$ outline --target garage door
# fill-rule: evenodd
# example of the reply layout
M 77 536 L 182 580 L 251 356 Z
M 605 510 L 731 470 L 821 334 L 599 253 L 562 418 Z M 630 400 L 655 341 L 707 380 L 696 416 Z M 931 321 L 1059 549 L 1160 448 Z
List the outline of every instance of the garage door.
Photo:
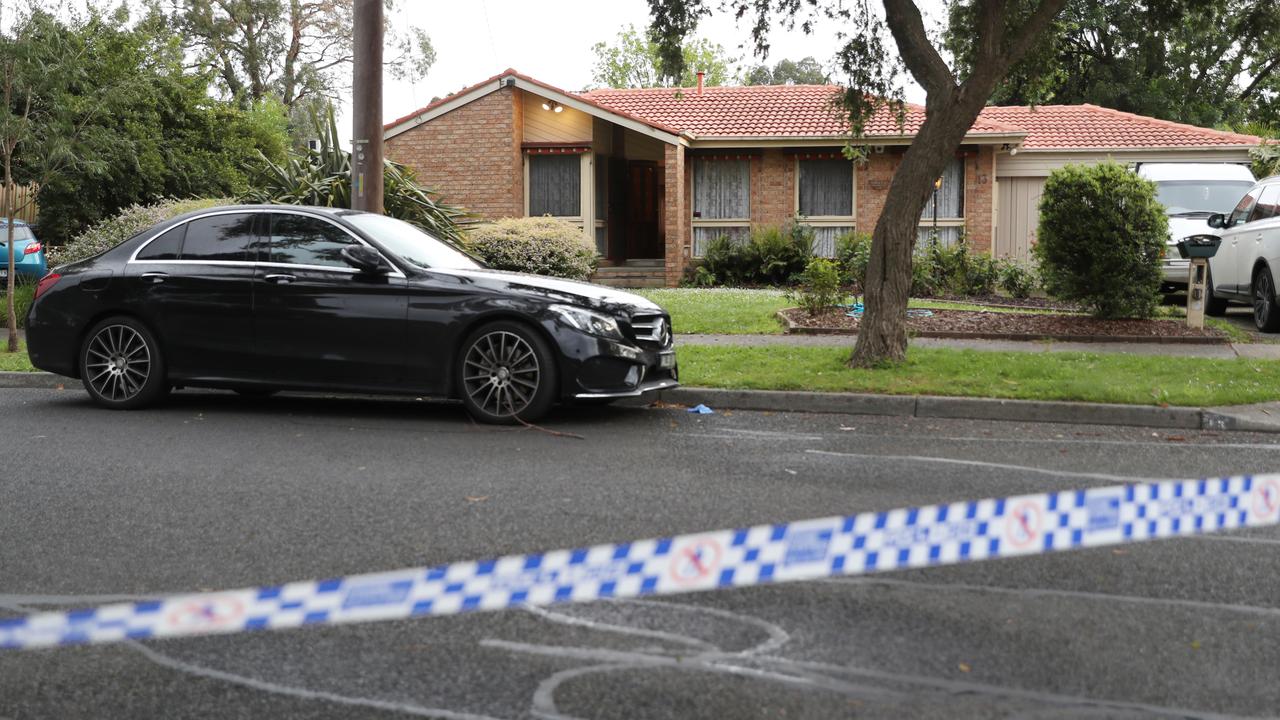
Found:
M 998 181 L 998 212 L 995 243 L 995 256 L 1024 261 L 1030 261 L 1030 249 L 1035 237 L 1038 223 L 1038 205 L 1046 179 L 1042 177 L 999 177 Z

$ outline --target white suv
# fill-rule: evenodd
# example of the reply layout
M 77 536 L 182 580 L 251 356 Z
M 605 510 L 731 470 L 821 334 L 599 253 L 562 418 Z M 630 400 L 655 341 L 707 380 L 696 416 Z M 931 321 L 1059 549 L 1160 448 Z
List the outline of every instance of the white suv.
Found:
M 1255 323 L 1260 331 L 1280 332 L 1280 311 L 1276 307 L 1276 269 L 1280 264 L 1280 175 L 1259 181 L 1240 201 L 1230 214 L 1215 214 L 1209 217 L 1208 225 L 1216 230 L 1222 241 L 1216 255 L 1210 259 L 1206 311 L 1209 315 L 1222 315 L 1229 300 L 1253 304 Z
M 1227 163 L 1204 163 L 1170 162 L 1166 163 L 1140 163 L 1135 168 L 1138 175 L 1155 183 L 1157 187 L 1157 199 L 1166 206 L 1169 224 L 1169 238 L 1162 264 L 1162 289 L 1166 292 L 1184 292 L 1187 286 L 1189 261 L 1181 258 L 1175 246 L 1176 242 L 1188 236 L 1213 232 L 1205 222 L 1212 213 L 1226 213 L 1254 184 L 1254 177 L 1247 166 Z

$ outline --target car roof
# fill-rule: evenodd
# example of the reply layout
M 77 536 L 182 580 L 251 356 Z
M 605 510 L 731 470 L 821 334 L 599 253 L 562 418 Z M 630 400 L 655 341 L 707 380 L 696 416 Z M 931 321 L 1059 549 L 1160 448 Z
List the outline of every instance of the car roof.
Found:
M 1221 163 L 1141 163 L 1136 170 L 1142 177 L 1156 182 L 1167 181 L 1228 181 L 1253 182 L 1254 176 L 1247 166 L 1225 162 Z
M 241 205 L 229 205 L 215 206 L 189 211 L 169 219 L 166 223 L 185 220 L 207 214 L 232 211 L 249 212 L 275 211 L 282 210 L 298 211 L 327 216 L 336 217 L 358 214 L 364 214 L 364 211 L 353 210 L 348 208 L 285 204 L 243 204 Z

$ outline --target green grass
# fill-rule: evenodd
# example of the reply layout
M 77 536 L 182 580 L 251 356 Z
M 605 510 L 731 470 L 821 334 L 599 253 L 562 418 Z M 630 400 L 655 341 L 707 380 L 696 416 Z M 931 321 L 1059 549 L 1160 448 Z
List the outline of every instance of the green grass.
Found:
M 1158 405 L 1214 406 L 1280 400 L 1280 361 L 1184 359 L 1155 356 L 1079 353 L 1009 353 L 962 350 L 912 348 L 902 366 L 856 371 L 845 366 L 851 347 L 796 347 L 682 346 L 678 351 L 682 385 L 720 388 L 859 392 L 907 395 L 915 394 Z
M 14 353 L 7 352 L 7 342 L 5 343 L 0 343 L 0 371 L 23 372 L 33 372 L 37 369 L 31 365 L 24 342 L 20 342 L 18 351 Z
M 632 291 L 657 303 L 671 314 L 675 332 L 683 334 L 781 334 L 784 328 L 776 317 L 777 310 L 796 306 L 797 302 L 787 299 L 784 291 L 772 289 L 690 288 L 665 288 L 661 289 L 641 289 Z M 1014 308 L 999 308 L 952 302 L 928 300 L 911 300 L 909 306 L 915 308 L 969 310 L 1014 313 L 1035 312 Z
M 16 283 L 14 296 L 16 313 L 19 327 L 23 327 L 27 311 L 34 298 L 35 283 L 19 279 Z M 0 282 L 0 328 L 3 327 L 8 305 L 7 294 L 3 291 L 4 285 Z

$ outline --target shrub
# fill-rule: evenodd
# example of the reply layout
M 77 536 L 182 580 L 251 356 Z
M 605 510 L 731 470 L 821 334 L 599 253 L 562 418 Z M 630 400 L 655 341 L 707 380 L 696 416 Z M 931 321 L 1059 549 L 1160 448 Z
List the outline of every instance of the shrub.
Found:
M 27 280 L 22 276 L 17 276 L 15 282 L 14 303 L 18 326 L 24 327 L 26 314 L 34 298 L 35 283 Z M 4 291 L 4 284 L 0 282 L 0 318 L 4 317 L 7 312 L 8 302 L 7 296 Z
M 67 245 L 47 247 L 47 260 L 52 267 L 89 258 L 106 251 L 156 224 L 187 212 L 215 206 L 236 204 L 234 200 L 227 198 L 210 199 L 166 200 L 150 205 L 131 205 L 113 217 L 97 223 L 75 237 Z
M 789 296 L 795 298 L 799 304 L 811 317 L 835 305 L 842 297 L 840 290 L 840 272 L 838 266 L 834 261 L 824 258 L 812 258 L 801 275 L 798 293 Z
M 793 284 L 805 270 L 812 256 L 813 229 L 800 223 L 790 221 L 780 227 L 774 226 L 758 227 L 752 231 L 750 240 L 743 250 L 745 276 L 744 281 L 749 283 L 778 285 Z
M 1003 260 L 998 263 L 999 286 L 1012 297 L 1021 299 L 1029 297 L 1036 287 L 1036 279 L 1034 270 L 1025 267 L 1011 260 Z
M 842 234 L 836 241 L 836 259 L 841 272 L 848 282 L 856 286 L 860 290 L 865 287 L 866 274 L 871 255 L 871 236 L 866 233 L 855 233 Z
M 474 226 L 468 232 L 467 248 L 495 269 L 522 272 L 573 279 L 585 280 L 594 272 L 596 265 L 596 249 L 588 241 L 580 228 L 568 222 L 550 217 L 509 218 Z
M 747 260 L 743 245 L 735 242 L 727 236 L 721 235 L 710 240 L 705 249 L 701 268 L 705 268 L 711 282 L 729 285 L 745 285 L 750 274 L 747 267 Z
M 1151 317 L 1156 309 L 1161 278 L 1159 262 L 1168 232 L 1167 218 L 1155 195 L 1155 185 L 1116 163 L 1110 162 L 1090 166 L 1070 165 L 1054 171 L 1047 179 L 1040 204 L 1039 242 L 1033 247 L 1045 288 L 1052 296 L 1081 304 L 1098 318 Z

